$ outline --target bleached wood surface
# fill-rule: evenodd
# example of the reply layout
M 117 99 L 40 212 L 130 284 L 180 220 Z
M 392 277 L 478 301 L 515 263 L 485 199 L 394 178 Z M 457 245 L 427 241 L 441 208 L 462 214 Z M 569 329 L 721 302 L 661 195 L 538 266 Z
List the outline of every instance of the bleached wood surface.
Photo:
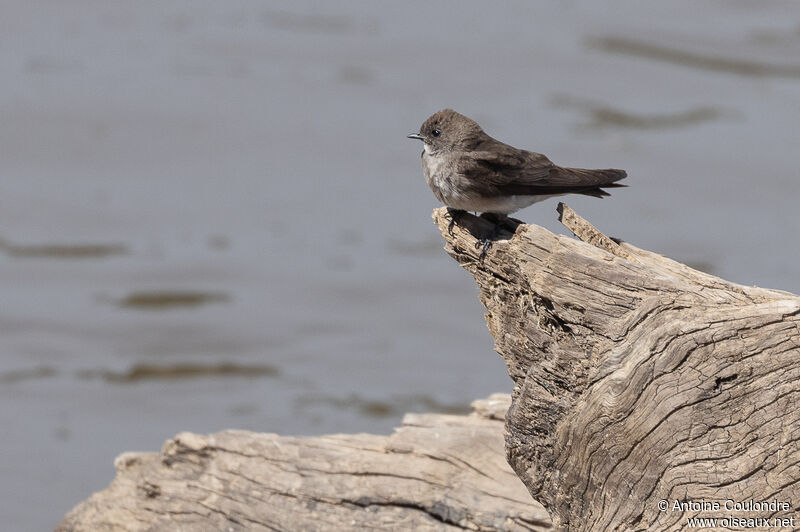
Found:
M 184 433 L 166 442 L 161 453 L 125 453 L 116 460 L 117 476 L 111 485 L 74 508 L 58 527 L 58 531 L 257 531 L 410 530 L 433 531 L 456 530 L 549 530 L 549 518 L 542 506 L 534 501 L 506 462 L 503 447 L 503 417 L 510 402 L 509 395 L 499 394 L 474 403 L 475 413 L 469 416 L 406 414 L 402 427 L 389 437 L 365 434 L 310 437 L 291 437 L 240 431 L 227 431 L 206 436 Z
M 566 530 L 660 530 L 685 528 L 688 516 L 732 515 L 728 512 L 660 511 L 659 500 L 725 501 L 776 500 L 790 502 L 791 512 L 758 512 L 749 516 L 794 515 L 800 505 L 800 328 L 800 298 L 787 292 L 737 285 L 644 250 L 608 238 L 566 206 L 559 205 L 563 223 L 581 239 L 556 235 L 539 226 L 511 223 L 481 261 L 477 239 L 489 234 L 492 224 L 483 218 L 465 214 L 449 233 L 450 216 L 443 207 L 432 214 L 446 242 L 446 251 L 476 279 L 497 353 L 501 354 L 515 383 L 506 442 L 509 462 L 533 495 L 549 510 L 556 528 Z

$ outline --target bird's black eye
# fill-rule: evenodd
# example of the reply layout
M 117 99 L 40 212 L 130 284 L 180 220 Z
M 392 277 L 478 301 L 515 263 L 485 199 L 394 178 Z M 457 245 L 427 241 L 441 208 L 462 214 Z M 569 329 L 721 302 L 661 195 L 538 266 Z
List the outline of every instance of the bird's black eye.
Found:
M 435 138 L 436 137 L 440 136 L 441 132 L 440 130 L 436 129 L 435 128 L 432 132 L 432 134 Z

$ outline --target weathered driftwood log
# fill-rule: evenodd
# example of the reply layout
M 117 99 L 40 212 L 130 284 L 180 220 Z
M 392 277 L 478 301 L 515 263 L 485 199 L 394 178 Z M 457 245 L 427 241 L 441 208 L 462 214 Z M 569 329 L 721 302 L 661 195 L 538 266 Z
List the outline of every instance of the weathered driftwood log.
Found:
M 473 275 L 478 284 L 490 331 L 515 383 L 512 405 L 507 416 L 506 450 L 509 462 L 534 496 L 548 508 L 556 528 L 567 530 L 655 530 L 684 528 L 690 516 L 764 517 L 792 516 L 800 507 L 800 298 L 787 292 L 737 285 L 603 235 L 567 207 L 559 205 L 563 222 L 580 240 L 553 234 L 538 226 L 512 223 L 481 262 L 475 240 L 490 233 L 490 221 L 466 214 L 449 232 L 450 215 L 442 207 L 432 214 L 446 241 L 446 251 Z M 791 504 L 791 511 L 730 512 L 724 507 L 726 501 L 775 500 Z M 674 510 L 675 501 L 721 502 L 721 511 Z M 667 511 L 659 509 L 659 501 L 667 501 Z
M 58 531 L 146 531 L 177 530 L 194 531 L 323 530 L 543 530 L 551 528 L 547 512 L 530 495 L 506 462 L 503 447 L 503 418 L 511 397 L 501 394 L 473 403 L 475 412 L 468 416 L 406 414 L 402 427 L 389 437 L 363 434 L 314 437 L 289 437 L 240 431 L 227 431 L 207 436 L 184 433 L 167 442 L 160 453 L 125 453 L 116 460 L 117 476 L 111 485 L 74 508 L 59 525 Z

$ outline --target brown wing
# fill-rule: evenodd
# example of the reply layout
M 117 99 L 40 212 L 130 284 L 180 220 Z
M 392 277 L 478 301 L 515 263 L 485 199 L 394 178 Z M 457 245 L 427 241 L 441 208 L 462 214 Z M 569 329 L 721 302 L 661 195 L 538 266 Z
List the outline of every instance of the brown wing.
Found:
M 547 157 L 541 154 L 516 149 L 497 141 L 490 143 L 485 143 L 476 150 L 462 153 L 457 160 L 457 172 L 468 178 L 467 181 L 473 183 L 484 194 L 498 195 L 515 194 L 508 188 L 547 186 L 547 181 L 551 171 L 555 166 Z
M 468 177 L 468 181 L 475 184 L 476 191 L 485 195 L 545 195 L 571 193 L 580 193 L 597 196 L 609 195 L 598 188 L 602 186 L 625 186 L 611 184 L 627 176 L 624 171 L 615 169 L 599 170 L 592 170 L 565 168 L 555 165 L 544 155 L 514 148 L 495 140 L 489 145 L 482 145 L 482 149 L 465 153 L 459 160 L 459 173 Z

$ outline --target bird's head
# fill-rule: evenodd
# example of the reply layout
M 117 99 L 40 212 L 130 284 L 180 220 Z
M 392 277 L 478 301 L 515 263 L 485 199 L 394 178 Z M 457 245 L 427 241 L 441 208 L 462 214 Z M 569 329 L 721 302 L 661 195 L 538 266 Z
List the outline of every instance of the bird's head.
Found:
M 408 135 L 408 138 L 423 140 L 425 151 L 431 154 L 436 154 L 451 151 L 465 151 L 473 149 L 485 134 L 479 125 L 473 120 L 450 109 L 444 109 L 433 114 L 423 123 L 418 134 Z

